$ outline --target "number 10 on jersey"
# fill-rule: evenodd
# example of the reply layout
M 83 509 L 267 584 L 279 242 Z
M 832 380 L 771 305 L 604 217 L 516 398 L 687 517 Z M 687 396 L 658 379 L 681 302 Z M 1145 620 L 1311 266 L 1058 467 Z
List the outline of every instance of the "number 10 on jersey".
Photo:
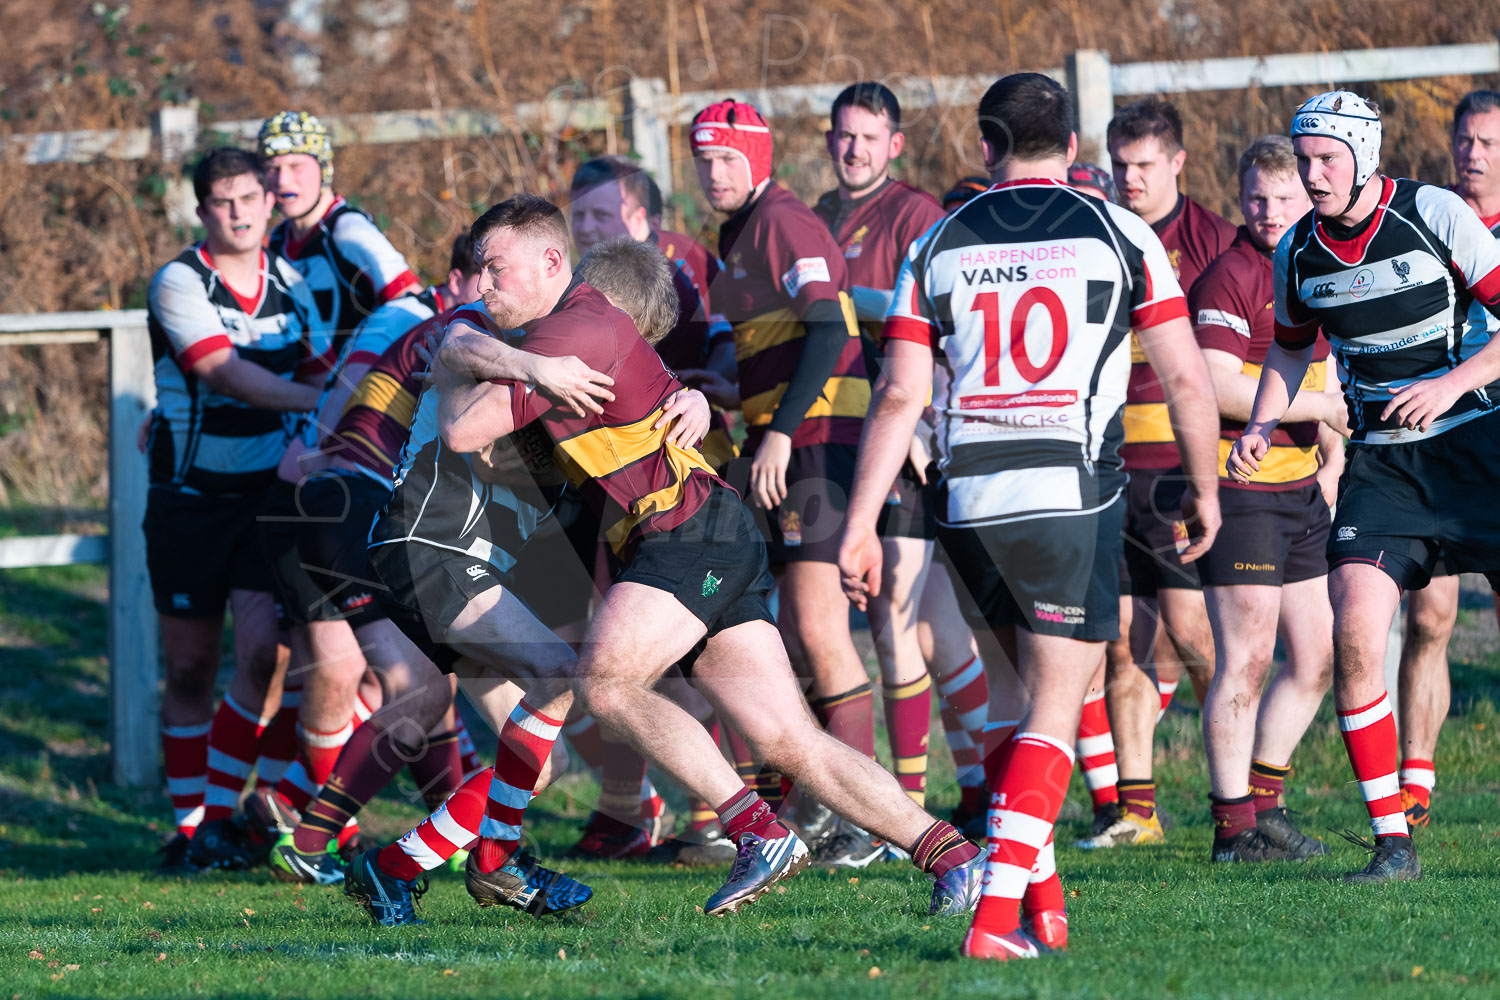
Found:
M 1002 326 L 1008 327 L 1008 347 L 1012 362 L 1021 378 L 1033 385 L 1043 380 L 1057 368 L 1067 347 L 1068 327 L 1066 310 L 1060 297 L 1048 286 L 1033 286 L 1022 293 L 1011 312 L 1008 323 L 1002 323 L 1000 298 L 998 291 L 984 291 L 975 296 L 970 310 L 983 315 L 984 386 L 1000 387 L 1000 362 L 1007 345 L 1002 339 Z M 1044 360 L 1038 365 L 1028 349 L 1026 331 L 1030 314 L 1037 308 L 1046 309 L 1051 324 L 1050 343 Z

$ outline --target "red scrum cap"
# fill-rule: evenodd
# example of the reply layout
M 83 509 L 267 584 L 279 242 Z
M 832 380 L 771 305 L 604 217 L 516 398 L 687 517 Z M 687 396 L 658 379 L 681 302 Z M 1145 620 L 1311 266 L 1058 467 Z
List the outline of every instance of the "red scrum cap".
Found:
M 744 158 L 748 166 L 752 190 L 770 177 L 772 164 L 772 139 L 769 124 L 753 105 L 730 99 L 710 105 L 699 112 L 693 119 L 690 135 L 691 148 L 694 155 L 707 150 L 727 150 Z

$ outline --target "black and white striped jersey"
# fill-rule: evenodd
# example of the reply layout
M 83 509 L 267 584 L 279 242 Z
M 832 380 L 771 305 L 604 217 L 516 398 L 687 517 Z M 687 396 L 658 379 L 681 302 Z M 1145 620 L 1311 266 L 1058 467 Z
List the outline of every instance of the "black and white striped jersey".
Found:
M 1379 176 L 1382 194 L 1372 218 L 1351 238 L 1339 240 L 1311 212 L 1280 240 L 1275 256 L 1276 339 L 1286 349 L 1299 350 L 1313 343 L 1320 325 L 1338 363 L 1348 405 L 1352 440 L 1372 444 L 1408 442 L 1433 436 L 1495 409 L 1500 402 L 1500 382 L 1467 393 L 1424 431 L 1405 429 L 1379 416 L 1397 390 L 1412 383 L 1445 375 L 1489 341 L 1490 315 L 1500 315 L 1500 246 L 1470 207 L 1457 195 L 1436 185 Z
M 1128 332 L 1188 316 L 1184 298 L 1163 246 L 1147 224 L 1130 212 L 1049 180 L 1019 180 L 996 185 L 935 225 L 909 249 L 899 275 L 883 335 L 931 345 L 948 375 L 949 392 L 938 409 L 938 457 L 949 499 L 938 519 L 949 525 L 989 523 L 1033 517 L 1089 513 L 1111 502 L 1125 482 L 1118 453 L 1130 363 Z
M 158 400 L 151 419 L 149 479 L 152 485 L 203 495 L 243 495 L 269 486 L 289 439 L 290 415 L 253 407 L 233 397 L 213 391 L 190 372 L 201 358 L 225 348 L 233 348 L 238 357 L 291 381 L 300 361 L 306 357 L 308 322 L 316 307 L 299 274 L 283 259 L 262 252 L 258 291 L 250 299 L 241 296 L 225 282 L 204 244 L 189 247 L 155 274 L 148 295 L 148 319 Z

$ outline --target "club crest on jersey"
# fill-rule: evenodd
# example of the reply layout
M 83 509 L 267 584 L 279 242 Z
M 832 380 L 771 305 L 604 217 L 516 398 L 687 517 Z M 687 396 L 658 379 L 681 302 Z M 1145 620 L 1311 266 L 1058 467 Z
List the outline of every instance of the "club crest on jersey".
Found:
M 845 248 L 844 253 L 845 258 L 850 260 L 859 258 L 862 254 L 864 238 L 868 235 L 869 227 L 866 225 L 859 228 L 853 235 L 849 245 Z
M 1403 285 L 1410 283 L 1410 273 L 1411 267 L 1410 263 L 1396 259 L 1392 259 L 1391 264 L 1394 272 L 1400 280 L 1400 284 Z
M 1374 274 L 1369 268 L 1363 268 L 1356 273 L 1349 287 L 1349 294 L 1356 298 L 1361 298 L 1368 294 L 1374 283 Z
M 780 526 L 783 544 L 789 547 L 800 546 L 802 541 L 802 522 L 799 514 L 793 510 L 782 510 L 780 518 Z

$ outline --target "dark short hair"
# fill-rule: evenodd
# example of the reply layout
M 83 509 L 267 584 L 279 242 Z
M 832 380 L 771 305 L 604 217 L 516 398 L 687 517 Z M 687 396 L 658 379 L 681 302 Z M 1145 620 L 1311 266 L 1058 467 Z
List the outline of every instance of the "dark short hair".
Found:
M 570 197 L 608 183 L 616 183 L 640 205 L 645 206 L 648 217 L 655 218 L 662 214 L 663 202 L 660 189 L 651 174 L 635 161 L 623 156 L 606 156 L 584 162 L 576 169 L 570 184 Z
M 450 256 L 450 270 L 457 270 L 467 278 L 473 278 L 478 272 L 478 263 L 475 259 L 475 245 L 468 230 L 459 234 L 453 244 Z
M 196 162 L 193 172 L 193 186 L 197 200 L 201 205 L 210 197 L 213 185 L 220 180 L 248 174 L 263 188 L 267 187 L 263 161 L 254 153 L 235 147 L 218 147 L 208 151 Z
M 1107 144 L 1111 149 L 1117 144 L 1128 144 L 1150 137 L 1157 138 L 1165 151 L 1173 153 L 1184 148 L 1183 131 L 1180 114 L 1172 103 L 1157 97 L 1147 97 L 1127 105 L 1119 110 L 1108 124 L 1106 135 Z
M 1453 118 L 1452 129 L 1455 134 L 1462 120 L 1466 115 L 1475 113 L 1482 114 L 1500 110 L 1500 92 L 1492 90 L 1480 89 L 1469 92 L 1455 106 Z
M 491 207 L 472 224 L 469 236 L 475 255 L 493 230 L 505 228 L 520 230 L 525 234 L 553 238 L 559 247 L 568 250 L 571 246 L 567 224 L 560 209 L 545 198 L 527 193 L 519 193 Z
M 1067 90 L 1049 77 L 1036 73 L 1018 73 L 1001 78 L 989 87 L 978 105 L 978 122 L 981 134 L 994 149 L 999 159 L 1015 158 L 1027 160 L 1066 155 L 1073 129 L 1073 105 Z
M 830 126 L 836 128 L 840 111 L 847 107 L 856 107 L 877 115 L 884 114 L 888 121 L 892 132 L 901 129 L 901 111 L 898 99 L 888 87 L 876 81 L 861 81 L 847 87 L 838 94 L 833 103 L 830 114 Z
M 644 339 L 654 346 L 672 331 L 678 319 L 679 301 L 673 279 L 675 267 L 654 243 L 635 241 L 626 235 L 602 242 L 591 249 L 578 264 L 576 276 L 605 295 L 614 306 L 628 315 Z

